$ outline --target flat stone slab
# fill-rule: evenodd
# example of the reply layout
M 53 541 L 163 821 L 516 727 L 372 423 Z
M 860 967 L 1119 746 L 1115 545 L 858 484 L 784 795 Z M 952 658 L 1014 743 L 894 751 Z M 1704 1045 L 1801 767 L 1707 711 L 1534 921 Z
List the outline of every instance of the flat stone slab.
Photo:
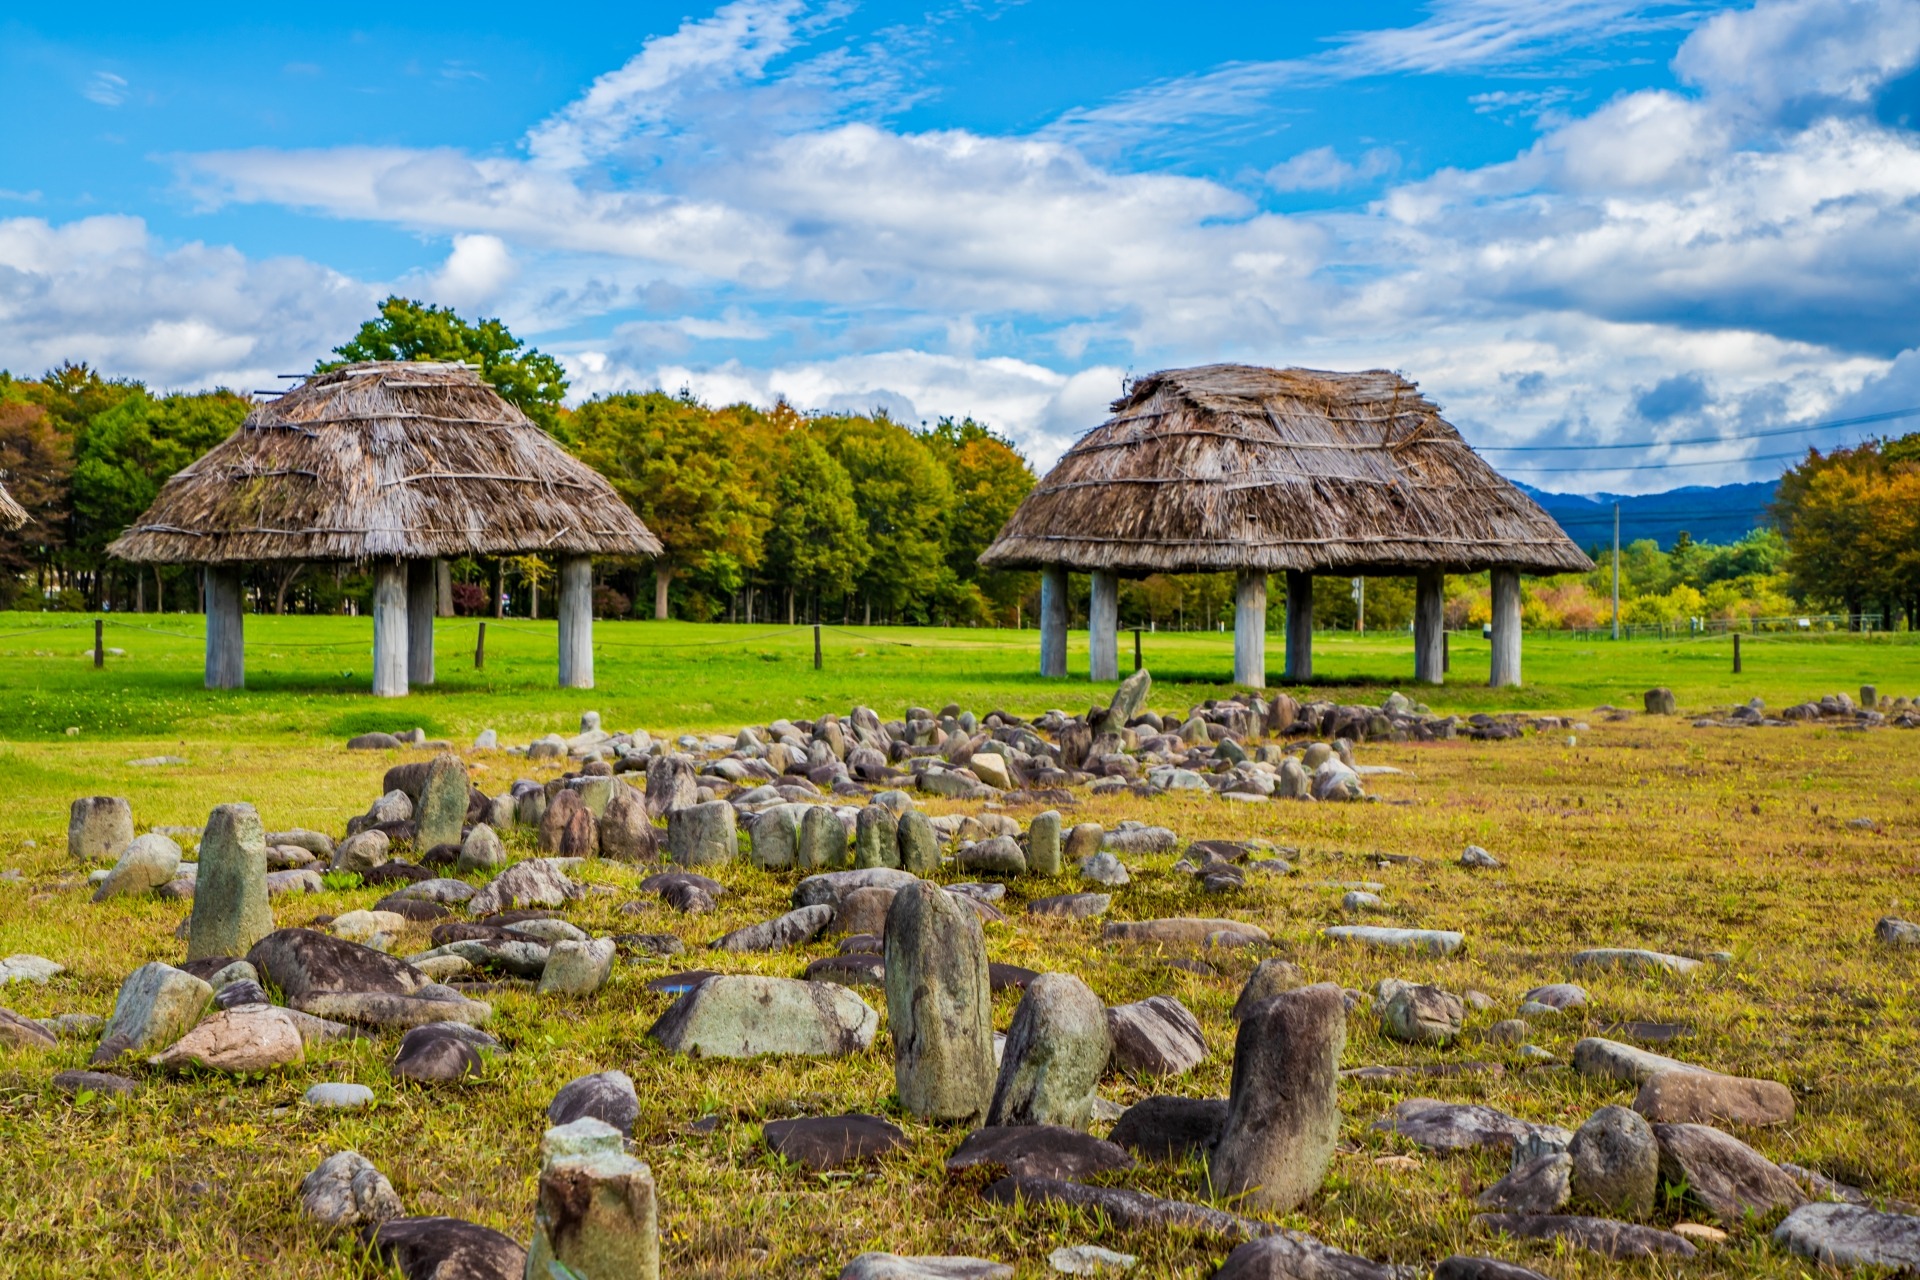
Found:
M 1226 1121 L 1229 1103 L 1225 1099 L 1160 1096 L 1147 1097 L 1126 1110 L 1109 1133 L 1109 1141 L 1146 1158 L 1179 1161 L 1191 1153 L 1209 1153 L 1217 1143 Z
M 983 1192 L 984 1198 L 999 1204 L 1062 1204 L 1076 1208 L 1101 1211 L 1120 1229 L 1155 1229 L 1178 1228 L 1237 1241 L 1259 1238 L 1274 1233 L 1278 1228 L 1203 1205 L 1172 1200 L 1120 1188 L 1087 1186 L 1054 1178 L 1009 1176 L 989 1185 Z
M 1180 917 L 1130 922 L 1108 922 L 1103 929 L 1104 940 L 1169 945 L 1196 946 L 1206 945 L 1218 934 L 1243 936 L 1252 941 L 1264 943 L 1271 940 L 1268 932 L 1256 925 L 1230 919 Z
M 1698 1253 L 1693 1245 L 1675 1233 L 1629 1223 L 1574 1214 L 1476 1214 L 1471 1223 L 1482 1230 L 1522 1239 L 1547 1240 L 1560 1239 L 1615 1260 L 1632 1259 L 1666 1255 L 1690 1258 Z
M 1030 901 L 1027 908 L 1028 914 L 1076 919 L 1088 919 L 1101 917 L 1110 909 L 1112 898 L 1110 894 L 1083 892 L 1049 896 Z
M 1451 955 L 1464 945 L 1464 935 L 1456 931 L 1408 929 L 1379 926 L 1352 925 L 1348 926 L 1332 926 L 1323 930 L 1323 936 L 1335 941 L 1353 942 L 1379 949 L 1438 955 Z
M 824 957 L 811 961 L 806 967 L 802 976 L 807 981 L 830 982 L 845 986 L 865 986 L 884 987 L 884 957 L 875 954 L 857 953 Z
M 1920 1268 L 1920 1216 L 1880 1212 L 1863 1206 L 1835 1203 L 1812 1203 L 1793 1210 L 1773 1232 L 1773 1241 L 1797 1255 L 1840 1266 L 1879 1266 L 1897 1268 Z
M 1572 1134 L 1560 1126 L 1533 1124 L 1487 1106 L 1446 1102 L 1424 1098 L 1405 1099 L 1372 1126 L 1375 1130 L 1398 1134 L 1426 1149 L 1447 1152 L 1486 1148 L 1508 1151 L 1521 1139 L 1541 1136 L 1562 1147 L 1571 1142 Z
M 1574 969 L 1600 971 L 1624 971 L 1651 974 L 1663 973 L 1684 976 L 1699 970 L 1702 961 L 1639 948 L 1597 948 L 1576 952 L 1569 961 Z
M 116 1074 L 86 1070 L 67 1070 L 56 1074 L 51 1081 L 55 1088 L 69 1094 L 88 1092 L 100 1095 L 126 1095 L 136 1093 L 140 1087 L 138 1081 Z
M 1572 1067 L 1580 1074 L 1595 1078 L 1612 1079 L 1642 1085 L 1655 1076 L 1667 1072 L 1707 1072 L 1704 1068 L 1605 1038 L 1589 1037 L 1577 1042 L 1571 1056 Z
M 1647 1079 L 1641 1086 L 1632 1108 L 1650 1121 L 1683 1124 L 1732 1123 L 1756 1127 L 1789 1123 L 1795 1115 L 1795 1100 L 1791 1090 L 1779 1082 L 1721 1075 L 1694 1070 L 1660 1072 Z
M 976 1167 L 998 1168 L 1013 1176 L 1034 1176 L 1072 1181 L 1092 1174 L 1133 1168 L 1134 1161 L 1123 1148 L 1080 1131 L 1057 1125 L 988 1126 L 971 1132 L 948 1157 L 944 1165 L 950 1173 Z
M 782 1156 L 815 1171 L 826 1171 L 852 1164 L 872 1161 L 906 1143 L 905 1134 L 900 1128 L 882 1118 L 868 1114 L 845 1115 L 768 1121 L 763 1127 L 763 1135 L 769 1147 Z
M 1504 1077 L 1505 1067 L 1500 1063 L 1477 1061 L 1453 1063 L 1430 1063 L 1407 1065 L 1393 1065 L 1379 1064 L 1344 1070 L 1340 1073 L 1343 1080 L 1361 1083 L 1384 1084 L 1422 1078 L 1448 1078 L 1482 1076 L 1490 1078 Z
M 1237 1246 L 1211 1280 L 1423 1280 L 1425 1269 L 1378 1263 L 1334 1248 L 1303 1234 L 1283 1231 Z
M 742 975 L 721 975 L 709 978 L 679 998 L 655 1023 L 647 1034 L 672 1052 L 688 1052 L 717 1057 L 755 1057 L 765 1055 L 836 1056 L 866 1051 L 878 1029 L 878 1013 L 848 989 L 834 984 Z
M 1602 1024 L 1599 1029 L 1604 1036 L 1636 1041 L 1647 1044 L 1667 1044 L 1692 1034 L 1694 1029 L 1690 1024 L 1661 1022 L 1641 1020 L 1629 1020 Z
M 1014 1280 L 1014 1267 L 989 1260 L 967 1256 L 905 1256 L 882 1252 L 871 1252 L 857 1256 L 840 1271 L 840 1280 Z

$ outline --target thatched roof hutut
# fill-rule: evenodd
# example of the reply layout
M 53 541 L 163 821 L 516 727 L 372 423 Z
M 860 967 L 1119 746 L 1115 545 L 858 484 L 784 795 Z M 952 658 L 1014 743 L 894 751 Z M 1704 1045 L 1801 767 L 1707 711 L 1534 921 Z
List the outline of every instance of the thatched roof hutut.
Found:
M 6 490 L 4 485 L 0 485 L 0 528 L 11 529 L 23 526 L 30 518 L 26 510 L 19 505 Z
M 108 548 L 111 555 L 137 562 L 227 564 L 280 560 L 353 561 L 519 554 L 653 556 L 661 544 L 602 477 L 574 458 L 464 364 L 372 362 L 315 375 L 251 412 L 236 433 L 168 480 L 149 510 Z
M 1026 498 L 979 562 L 993 568 L 1063 567 L 1128 575 L 1239 570 L 1298 571 L 1344 576 L 1510 568 L 1534 574 L 1589 570 L 1593 565 L 1546 512 L 1475 454 L 1412 382 L 1386 370 L 1354 373 L 1212 365 L 1149 374 L 1111 405 L 1113 417 L 1077 442 Z

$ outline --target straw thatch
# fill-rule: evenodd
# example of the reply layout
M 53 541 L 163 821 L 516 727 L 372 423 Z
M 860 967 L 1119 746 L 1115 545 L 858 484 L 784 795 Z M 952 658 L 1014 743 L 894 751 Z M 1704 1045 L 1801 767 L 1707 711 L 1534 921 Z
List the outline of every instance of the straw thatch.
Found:
M 30 519 L 29 515 L 7 491 L 4 485 L 0 485 L 0 529 L 12 529 L 21 527 Z
M 1338 373 L 1214 365 L 1152 373 L 1111 406 L 1114 417 L 1082 438 L 1030 493 L 979 561 L 990 568 L 1057 566 L 1131 574 L 1265 569 L 1350 575 L 1411 573 L 1426 567 L 1466 573 L 1500 565 L 1538 574 L 1591 569 L 1591 562 L 1543 510 L 1478 457 L 1412 383 L 1390 372 Z
M 281 560 L 353 561 L 514 554 L 658 555 L 662 546 L 601 476 L 571 456 L 463 364 L 380 362 L 353 365 L 315 376 L 252 412 L 236 433 L 169 480 L 149 510 L 107 550 L 116 557 L 139 562 L 206 563 Z

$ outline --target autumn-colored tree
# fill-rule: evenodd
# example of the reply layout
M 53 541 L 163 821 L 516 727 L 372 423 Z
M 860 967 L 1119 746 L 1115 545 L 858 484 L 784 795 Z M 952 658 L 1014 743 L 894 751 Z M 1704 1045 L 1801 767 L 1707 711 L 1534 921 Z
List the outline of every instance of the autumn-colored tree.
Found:
M 946 524 L 946 564 L 957 580 L 974 580 L 997 613 L 1009 613 L 1038 577 L 1029 571 L 986 570 L 978 565 L 978 557 L 994 539 L 1037 480 L 1031 467 L 1010 441 L 970 418 L 960 420 L 942 419 L 926 437 L 944 460 L 954 489 L 954 503 Z
M 729 578 L 758 562 L 768 507 L 741 455 L 739 427 L 744 408 L 713 412 L 689 397 L 655 392 L 597 397 L 574 412 L 572 425 L 581 458 L 608 479 L 665 547 L 654 563 L 656 619 L 668 617 L 669 587 L 676 576 L 726 563 Z

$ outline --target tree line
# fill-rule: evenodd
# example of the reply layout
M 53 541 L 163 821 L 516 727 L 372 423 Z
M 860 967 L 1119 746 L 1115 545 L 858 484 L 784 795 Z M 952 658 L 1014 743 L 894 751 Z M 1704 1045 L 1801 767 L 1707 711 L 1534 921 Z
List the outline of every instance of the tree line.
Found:
M 685 391 L 608 393 L 569 409 L 564 368 L 492 319 L 469 323 L 451 310 L 394 297 L 315 370 L 359 360 L 462 359 L 614 487 L 666 546 L 659 560 L 598 563 L 595 606 L 600 615 L 766 622 L 1017 625 L 1038 613 L 1037 574 L 983 570 L 975 560 L 1036 481 L 1032 467 L 1008 439 L 969 417 L 913 426 L 875 414 L 803 414 L 787 404 L 707 406 Z M 0 608 L 197 610 L 199 585 L 193 568 L 126 566 L 103 551 L 151 502 L 167 478 L 234 431 L 256 401 L 233 390 L 170 394 L 67 363 L 35 379 L 0 373 L 0 478 L 34 519 L 24 529 L 0 532 Z M 1623 550 L 1620 589 L 1624 622 L 1674 624 L 1690 618 L 1776 617 L 1807 608 L 1903 615 L 1911 628 L 1920 609 L 1920 434 L 1821 454 L 1815 451 L 1781 481 L 1775 523 L 1731 545 L 1634 543 Z M 1211 629 L 1231 620 L 1233 585 L 1230 575 L 1159 575 L 1121 582 L 1120 611 L 1126 625 Z M 543 556 L 452 563 L 443 599 L 459 613 L 539 615 L 555 569 Z M 255 610 L 364 611 L 372 585 L 353 565 L 264 565 L 247 576 Z M 1595 571 L 1526 581 L 1523 616 L 1530 627 L 1599 627 L 1611 619 L 1611 548 L 1594 546 Z M 1337 628 L 1404 629 L 1413 617 L 1413 580 L 1381 578 L 1316 591 L 1316 622 Z M 1448 625 L 1472 626 L 1490 617 L 1490 587 L 1483 573 L 1449 578 Z M 1070 591 L 1075 619 L 1084 620 L 1086 585 L 1078 579 Z

